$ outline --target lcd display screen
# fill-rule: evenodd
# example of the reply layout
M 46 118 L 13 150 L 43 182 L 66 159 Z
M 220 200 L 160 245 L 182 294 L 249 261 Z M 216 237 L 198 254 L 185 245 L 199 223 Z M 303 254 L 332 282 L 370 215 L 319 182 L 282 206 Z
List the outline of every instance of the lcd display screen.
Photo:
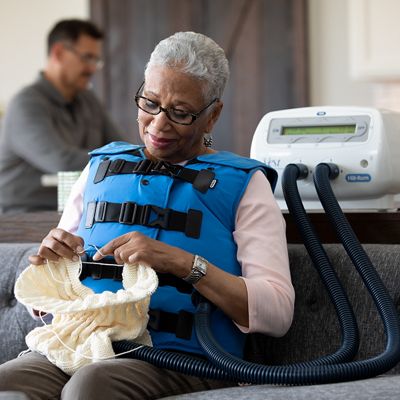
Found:
M 305 126 L 298 126 L 282 127 L 281 135 L 319 135 L 342 134 L 354 134 L 356 131 L 356 124 L 352 124 L 350 125 L 327 125 Z

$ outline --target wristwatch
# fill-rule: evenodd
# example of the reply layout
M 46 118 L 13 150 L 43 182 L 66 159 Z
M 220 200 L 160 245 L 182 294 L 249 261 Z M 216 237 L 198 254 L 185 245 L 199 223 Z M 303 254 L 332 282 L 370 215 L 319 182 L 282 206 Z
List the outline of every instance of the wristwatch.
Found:
M 183 278 L 183 280 L 192 285 L 196 284 L 202 277 L 206 275 L 207 271 L 208 261 L 202 257 L 198 255 L 195 255 L 191 271 L 187 276 Z

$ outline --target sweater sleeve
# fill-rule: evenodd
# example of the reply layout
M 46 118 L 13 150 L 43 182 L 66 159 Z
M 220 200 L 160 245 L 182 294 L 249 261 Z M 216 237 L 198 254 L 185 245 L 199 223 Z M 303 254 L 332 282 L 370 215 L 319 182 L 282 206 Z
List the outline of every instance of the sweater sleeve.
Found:
M 257 332 L 277 336 L 283 336 L 290 327 L 293 316 L 295 293 L 291 282 L 285 228 L 285 222 L 265 176 L 261 171 L 257 171 L 251 179 L 237 210 L 235 230 L 233 234 L 238 247 L 237 257 L 242 267 L 242 274 L 248 293 L 249 328 L 238 326 L 241 331 L 246 333 Z
M 64 140 L 61 135 L 43 98 L 30 92 L 24 92 L 16 96 L 10 104 L 4 122 L 4 133 L 7 137 L 8 142 L 17 155 L 39 170 L 48 173 L 54 173 L 67 170 L 71 171 L 76 170 L 80 170 L 88 161 L 88 149 L 73 145 Z
M 67 200 L 63 213 L 59 222 L 58 227 L 67 231 L 74 234 L 77 232 L 80 222 L 81 217 L 83 212 L 83 197 L 84 191 L 88 177 L 89 173 L 89 165 L 87 165 L 82 172 L 80 176 L 77 180 L 72 187 L 71 192 Z
M 80 219 L 82 214 L 83 202 L 83 197 L 84 189 L 88 176 L 89 170 L 89 166 L 87 165 L 76 182 L 75 183 L 72 188 L 63 213 L 57 227 L 65 230 L 71 233 L 75 233 L 79 227 Z M 40 318 L 37 311 L 28 306 L 27 309 L 31 316 L 36 320 L 42 320 L 46 323 L 50 323 L 53 317 L 52 314 L 42 314 L 42 318 Z

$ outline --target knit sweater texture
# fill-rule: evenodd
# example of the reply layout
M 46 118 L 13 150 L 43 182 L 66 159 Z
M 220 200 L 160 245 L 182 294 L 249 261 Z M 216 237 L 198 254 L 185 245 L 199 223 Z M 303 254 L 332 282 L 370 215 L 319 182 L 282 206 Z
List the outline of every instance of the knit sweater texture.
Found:
M 112 341 L 125 340 L 133 340 L 137 343 L 151 345 L 150 334 L 146 331 L 150 298 L 158 286 L 157 274 L 150 266 L 125 264 L 123 268 L 122 278 L 123 288 L 115 293 L 107 291 L 97 294 L 80 282 L 79 278 L 81 263 L 63 259 L 56 262 L 49 261 L 41 266 L 31 265 L 21 273 L 15 284 L 15 297 L 24 305 L 40 311 L 53 314 L 53 318 L 50 324 L 35 328 L 26 337 L 26 342 L 29 349 L 43 354 L 54 364 L 70 376 L 81 367 L 90 363 L 115 357 L 112 345 Z

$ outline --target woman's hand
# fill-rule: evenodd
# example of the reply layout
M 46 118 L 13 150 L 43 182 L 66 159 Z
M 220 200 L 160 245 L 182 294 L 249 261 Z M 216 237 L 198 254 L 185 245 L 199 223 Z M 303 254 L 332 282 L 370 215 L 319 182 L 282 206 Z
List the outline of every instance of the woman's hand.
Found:
M 140 263 L 150 266 L 159 273 L 170 273 L 180 278 L 187 276 L 190 272 L 193 260 L 193 255 L 179 248 L 171 246 L 160 241 L 154 240 L 143 234 L 138 232 L 129 232 L 111 241 L 97 251 L 92 260 L 97 261 L 108 255 L 114 256 L 116 262 L 120 264 L 125 263 L 133 264 Z
M 47 236 L 43 239 L 38 251 L 38 255 L 33 255 L 28 258 L 30 262 L 35 265 L 40 265 L 44 263 L 46 259 L 53 261 L 57 261 L 61 257 L 76 261 L 78 260 L 78 254 L 82 254 L 84 251 L 83 247 L 84 243 L 83 239 L 62 229 L 56 228 L 50 231 Z
M 93 258 L 95 262 L 107 255 L 112 255 L 118 264 L 127 263 L 142 263 L 150 266 L 158 272 L 163 273 L 170 273 L 180 278 L 186 277 L 190 273 L 193 263 L 194 255 L 181 249 L 150 238 L 138 232 L 130 232 L 111 241 L 97 251 Z M 248 326 L 248 302 L 246 286 L 242 278 L 230 274 L 224 271 L 210 263 L 208 263 L 207 273 L 195 286 L 198 291 L 226 313 L 230 317 L 242 326 Z

